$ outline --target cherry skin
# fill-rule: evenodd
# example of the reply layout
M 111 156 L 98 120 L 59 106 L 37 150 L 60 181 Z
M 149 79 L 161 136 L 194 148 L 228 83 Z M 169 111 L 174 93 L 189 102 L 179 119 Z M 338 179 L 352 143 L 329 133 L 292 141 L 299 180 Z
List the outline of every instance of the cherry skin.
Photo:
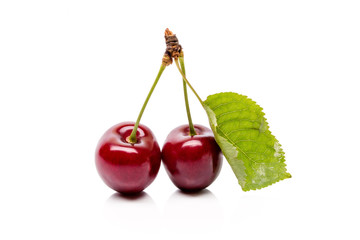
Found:
M 153 182 L 159 170 L 161 162 L 161 154 L 160 149 L 155 137 L 150 129 L 140 123 L 137 132 L 137 142 L 134 144 L 129 143 L 127 140 L 131 133 L 134 127 L 134 122 L 122 122 L 112 127 L 104 133 L 97 146 L 95 160 L 98 173 L 106 184 L 115 191 L 125 194 L 134 194 L 142 191 Z
M 209 186 L 217 177 L 221 169 L 223 157 L 221 151 L 214 138 L 212 131 L 208 128 L 201 125 L 193 125 L 197 134 L 191 137 L 188 125 L 182 125 L 172 130 L 165 141 L 162 151 L 162 159 L 166 170 L 173 183 L 180 189 L 184 191 L 199 191 Z

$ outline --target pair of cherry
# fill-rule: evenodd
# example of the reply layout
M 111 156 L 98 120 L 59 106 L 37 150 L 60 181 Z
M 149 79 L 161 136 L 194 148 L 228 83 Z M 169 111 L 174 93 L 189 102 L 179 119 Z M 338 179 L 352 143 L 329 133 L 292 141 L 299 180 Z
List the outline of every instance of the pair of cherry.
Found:
M 210 185 L 216 178 L 220 171 L 222 163 L 222 154 L 220 149 L 215 141 L 211 130 L 201 125 L 194 125 L 196 135 L 191 136 L 189 126 L 185 125 L 180 126 L 172 130 L 166 139 L 163 147 L 161 151 L 154 135 L 149 128 L 141 124 L 138 127 L 136 135 L 137 139 L 136 143 L 129 142 L 129 138 L 134 127 L 134 122 L 123 122 L 112 127 L 106 132 L 100 140 L 96 152 L 96 164 L 98 172 L 106 184 L 111 188 L 121 193 L 128 194 L 132 194 L 140 192 L 152 183 L 158 173 L 162 160 L 168 174 L 173 183 L 180 189 L 184 191 L 198 191 L 203 189 Z
M 185 69 L 182 48 L 179 44 L 176 36 L 166 28 L 165 35 L 166 49 L 159 72 L 152 86 L 135 123 L 129 122 L 123 122 L 112 127 L 103 135 L 98 144 L 96 152 L 96 163 L 97 169 L 101 177 L 109 187 L 121 193 L 130 194 L 140 192 L 150 185 L 155 178 L 159 170 L 162 160 L 168 174 L 173 183 L 180 189 L 184 191 L 198 191 L 203 189 L 210 185 L 216 178 L 220 171 L 222 163 L 222 153 L 214 138 L 213 133 L 210 129 L 200 125 L 193 125 L 190 112 L 187 93 L 187 84 L 191 89 L 202 105 L 203 103 L 199 96 L 185 77 Z M 148 127 L 140 124 L 140 120 L 148 102 L 165 68 L 173 62 L 173 58 L 183 78 L 183 85 L 185 102 L 189 124 L 178 127 L 171 131 L 168 136 L 161 151 L 154 135 Z

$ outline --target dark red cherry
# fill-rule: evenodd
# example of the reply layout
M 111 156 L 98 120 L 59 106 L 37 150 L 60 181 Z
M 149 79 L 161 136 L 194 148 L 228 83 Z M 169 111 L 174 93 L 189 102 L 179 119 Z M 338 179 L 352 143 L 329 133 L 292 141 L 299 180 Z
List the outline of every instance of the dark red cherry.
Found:
M 161 161 L 161 154 L 160 149 L 155 137 L 150 129 L 144 125 L 140 124 L 137 130 L 137 142 L 134 144 L 129 143 L 127 139 L 130 135 L 134 127 L 134 122 L 123 122 L 112 127 L 104 133 L 97 146 L 96 153 L 96 165 L 98 173 L 106 184 L 111 188 L 118 192 L 125 194 L 131 194 L 138 193 L 142 191 L 153 182 L 159 170 Z
M 190 137 L 188 125 L 183 125 L 172 130 L 165 141 L 162 151 L 162 159 L 168 174 L 173 183 L 180 189 L 184 191 L 196 191 L 201 190 L 209 186 L 216 178 L 221 170 L 222 162 L 222 154 L 220 149 L 214 138 L 212 131 L 208 128 L 200 125 L 194 125 L 197 135 Z

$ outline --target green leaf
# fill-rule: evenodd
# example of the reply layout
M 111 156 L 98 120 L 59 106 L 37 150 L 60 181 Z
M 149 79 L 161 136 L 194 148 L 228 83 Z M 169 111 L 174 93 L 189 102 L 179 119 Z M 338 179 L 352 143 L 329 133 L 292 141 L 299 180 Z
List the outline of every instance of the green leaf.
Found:
M 240 185 L 244 191 L 260 189 L 279 181 L 291 177 L 286 168 L 284 153 L 279 142 L 269 130 L 269 127 L 261 107 L 246 96 L 230 92 L 211 95 L 204 102 L 204 107 L 207 113 L 216 140 L 222 151 L 232 168 L 237 178 Z

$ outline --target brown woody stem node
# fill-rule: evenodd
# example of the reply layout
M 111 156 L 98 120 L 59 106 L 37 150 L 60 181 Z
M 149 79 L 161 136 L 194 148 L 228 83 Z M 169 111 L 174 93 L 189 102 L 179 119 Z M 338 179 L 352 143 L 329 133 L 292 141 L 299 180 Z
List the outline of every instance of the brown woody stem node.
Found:
M 165 31 L 165 38 L 166 46 L 166 50 L 164 54 L 163 59 L 162 61 L 165 66 L 172 64 L 172 58 L 177 59 L 181 56 L 183 56 L 182 49 L 181 45 L 180 45 L 178 40 L 175 34 L 174 34 L 167 28 Z

